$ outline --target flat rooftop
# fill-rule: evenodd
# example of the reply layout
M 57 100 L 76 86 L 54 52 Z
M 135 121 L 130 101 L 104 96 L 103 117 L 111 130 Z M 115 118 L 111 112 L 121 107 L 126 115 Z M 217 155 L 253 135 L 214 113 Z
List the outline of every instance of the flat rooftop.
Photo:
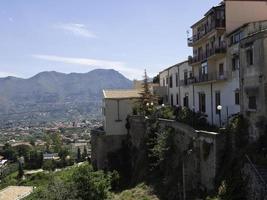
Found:
M 2 190 L 0 190 L 0 199 L 3 200 L 20 200 L 31 194 L 33 191 L 33 187 L 27 186 L 10 186 L 8 187 L 7 187 Z
M 142 91 L 135 89 L 120 89 L 118 90 L 103 90 L 103 94 L 105 99 L 125 99 L 140 98 L 140 92 Z

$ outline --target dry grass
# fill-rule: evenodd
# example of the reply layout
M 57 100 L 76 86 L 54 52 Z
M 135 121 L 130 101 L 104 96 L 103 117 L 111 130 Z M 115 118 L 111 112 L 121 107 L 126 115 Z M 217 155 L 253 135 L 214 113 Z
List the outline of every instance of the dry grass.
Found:
M 144 184 L 141 184 L 132 189 L 126 190 L 119 194 L 114 195 L 114 196 L 113 200 L 159 200 L 159 199 L 154 193 L 153 195 L 153 190 L 148 186 Z

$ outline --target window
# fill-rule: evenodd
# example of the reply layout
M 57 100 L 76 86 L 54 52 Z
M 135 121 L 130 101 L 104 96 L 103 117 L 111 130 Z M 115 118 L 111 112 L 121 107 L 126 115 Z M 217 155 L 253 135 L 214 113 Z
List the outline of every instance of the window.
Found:
M 171 94 L 171 106 L 175 105 L 173 103 L 173 94 Z
M 249 96 L 248 99 L 249 97 L 248 107 L 249 109 L 256 110 L 257 109 L 256 100 L 256 96 Z
M 187 85 L 188 73 L 187 71 L 184 71 L 184 84 Z
M 234 55 L 232 59 L 232 71 L 234 71 L 238 69 L 239 69 L 239 56 Z
M 247 64 L 249 65 L 253 65 L 254 60 L 253 59 L 253 49 L 251 48 L 246 50 L 246 54 Z
M 189 98 L 187 93 L 183 99 L 183 106 L 188 108 L 189 106 Z
M 178 86 L 179 82 L 178 84 L 179 80 L 178 77 L 178 73 L 176 73 L 176 87 L 178 87 Z
M 236 90 L 235 93 L 235 104 L 238 105 L 240 104 L 240 95 L 239 90 Z
M 224 65 L 225 64 L 221 63 L 219 65 L 219 76 L 223 76 L 224 74 Z
M 173 79 L 172 74 L 169 79 L 169 83 L 170 81 L 169 86 L 171 89 L 173 86 Z
M 179 105 L 179 94 L 177 92 L 176 97 L 176 104 Z
M 168 77 L 167 76 L 166 79 L 166 87 L 169 83 Z
M 215 106 L 216 114 L 220 114 L 220 110 L 217 109 L 217 106 L 220 105 L 221 105 L 221 96 L 219 91 L 215 93 Z
M 208 74 L 207 76 L 208 72 L 208 66 L 206 61 L 204 64 L 203 62 L 199 71 L 199 75 L 200 81 L 204 81 L 208 80 Z
M 165 86 L 165 79 L 163 77 L 163 86 Z
M 206 111 L 206 107 L 205 94 L 203 93 L 199 93 L 199 111 L 205 113 Z

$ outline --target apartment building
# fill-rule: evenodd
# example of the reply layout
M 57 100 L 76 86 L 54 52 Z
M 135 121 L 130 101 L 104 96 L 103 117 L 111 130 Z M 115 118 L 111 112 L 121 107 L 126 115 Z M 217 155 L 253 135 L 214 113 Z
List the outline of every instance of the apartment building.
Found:
M 188 61 L 184 61 L 184 62 L 174 65 L 160 72 L 159 75 L 160 87 L 166 88 L 165 89 L 165 95 L 161 97 L 163 97 L 163 102 L 172 106 L 177 106 L 175 105 L 183 106 L 187 107 L 191 109 L 193 108 L 193 88 L 191 84 L 190 83 L 192 75 L 192 67 L 188 65 Z
M 189 56 L 189 63 L 192 67 L 193 74 L 192 81 L 194 89 L 194 106 L 196 110 L 207 115 L 207 118 L 210 123 L 218 125 L 226 123 L 230 116 L 240 111 L 240 107 L 237 103 L 235 97 L 236 92 L 239 88 L 238 68 L 233 72 L 227 64 L 226 53 L 227 53 L 226 34 L 225 5 L 224 3 L 212 8 L 205 14 L 203 18 L 191 26 L 193 35 L 191 38 L 188 38 L 188 45 L 193 48 L 193 56 Z M 217 109 L 220 104 L 221 110 Z
M 240 97 L 241 113 L 249 119 L 250 123 L 250 131 L 252 139 L 256 139 L 262 132 L 266 131 L 267 115 L 267 44 L 267 17 L 265 21 L 261 21 L 248 23 L 234 30 L 228 34 L 229 52 L 228 59 L 229 57 L 229 66 L 231 61 L 232 68 L 240 67 Z
M 189 63 L 192 67 L 193 75 L 193 80 L 192 80 L 195 96 L 193 107 L 197 110 L 208 115 L 208 121 L 212 124 L 222 124 L 227 123 L 228 119 L 233 115 L 240 112 L 239 81 L 239 60 L 235 59 L 236 67 L 232 67 L 232 60 L 228 58 L 229 54 L 228 49 L 226 35 L 246 23 L 257 20 L 267 19 L 267 6 L 266 1 L 244 1 L 226 0 L 219 5 L 214 7 L 213 7 L 205 14 L 203 18 L 191 26 L 192 30 L 192 37 L 188 38 L 188 46 L 193 48 L 193 56 L 189 56 Z M 219 104 L 221 109 L 222 110 L 217 110 Z

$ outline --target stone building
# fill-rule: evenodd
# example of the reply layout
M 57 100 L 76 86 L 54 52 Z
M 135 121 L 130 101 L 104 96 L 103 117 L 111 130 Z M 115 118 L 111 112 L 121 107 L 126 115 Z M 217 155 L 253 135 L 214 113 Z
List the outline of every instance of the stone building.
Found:
M 140 94 L 141 90 L 131 89 L 127 89 L 129 90 L 104 90 L 103 93 L 104 97 L 103 101 L 104 105 L 103 104 L 104 124 L 104 131 L 106 135 L 126 135 L 127 133 L 127 129 L 125 128 L 126 120 L 127 116 L 133 113 L 133 108 L 138 99 L 139 97 L 140 99 Z
M 240 97 L 241 111 L 244 116 L 250 121 L 250 131 L 252 139 L 257 139 L 261 132 L 265 131 L 267 119 L 267 48 L 267 20 L 265 21 L 254 22 L 248 23 L 236 29 L 232 32 L 228 34 L 229 51 L 228 55 L 229 65 L 231 65 L 233 69 L 236 68 L 240 68 Z

